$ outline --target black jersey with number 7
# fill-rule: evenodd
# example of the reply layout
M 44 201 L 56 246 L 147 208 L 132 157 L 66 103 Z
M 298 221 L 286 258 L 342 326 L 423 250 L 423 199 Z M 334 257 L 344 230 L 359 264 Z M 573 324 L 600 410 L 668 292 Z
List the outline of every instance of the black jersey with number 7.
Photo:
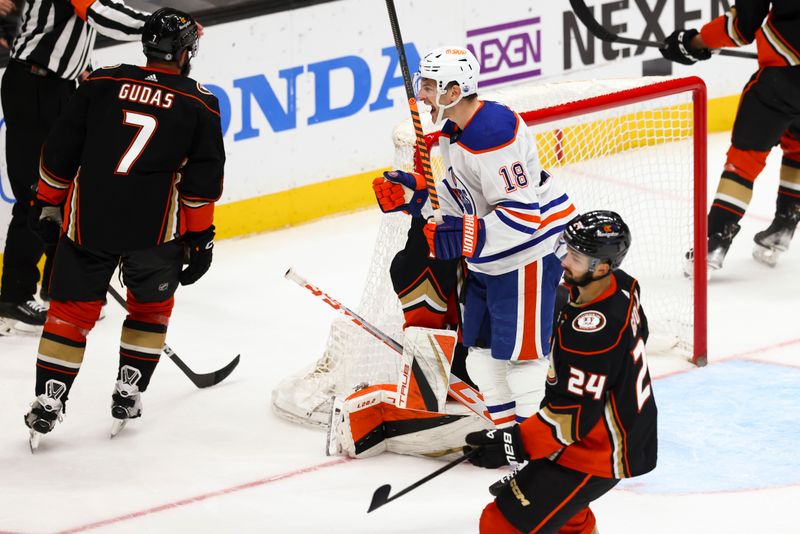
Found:
M 172 240 L 187 231 L 202 231 L 210 226 L 213 216 L 213 204 L 221 195 L 225 157 L 218 102 L 214 95 L 194 80 L 169 71 L 126 65 L 97 69 L 80 87 L 48 136 L 42 151 L 39 196 L 52 204 L 64 203 L 65 215 L 64 230 L 70 239 L 88 248 L 110 251 L 128 251 L 147 248 Z

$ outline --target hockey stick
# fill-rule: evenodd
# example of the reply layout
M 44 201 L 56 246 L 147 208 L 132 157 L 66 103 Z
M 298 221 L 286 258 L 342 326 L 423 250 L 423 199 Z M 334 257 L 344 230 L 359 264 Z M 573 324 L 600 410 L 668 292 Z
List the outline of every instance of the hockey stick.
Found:
M 286 278 L 309 290 L 313 294 L 318 297 L 330 306 L 347 317 L 355 324 L 363 329 L 401 355 L 403 354 L 403 346 L 391 337 L 374 326 L 357 314 L 309 282 L 291 268 L 284 274 Z M 491 420 L 486 414 L 481 394 L 464 381 L 451 373 L 448 392 L 450 396 L 478 415 Z M 423 384 L 430 390 L 430 388 L 415 360 L 412 364 L 412 372 L 417 379 L 418 384 L 422 394 Z
M 584 0 L 570 0 L 571 7 L 576 15 L 592 34 L 603 41 L 642 46 L 646 46 L 662 48 L 665 43 L 654 41 L 648 41 L 621 36 L 613 33 L 602 26 L 594 17 L 593 13 L 587 6 Z M 711 49 L 711 53 L 726 56 L 754 59 L 757 59 L 757 54 L 735 50 L 721 49 Z
M 477 453 L 478 448 L 475 448 L 457 458 L 446 465 L 423 478 L 402 490 L 392 497 L 388 497 L 391 491 L 391 484 L 386 484 L 376 489 L 374 493 L 367 514 L 382 506 L 402 496 L 459 464 Z
M 175 353 L 169 345 L 165 343 L 163 349 L 164 352 L 179 368 L 194 384 L 197 388 L 206 388 L 215 385 L 219 383 L 229 376 L 239 363 L 241 355 L 237 355 L 230 363 L 216 371 L 210 373 L 200 374 L 195 372 L 187 366 L 183 360 Z M 125 309 L 127 309 L 126 301 L 115 288 L 109 285 L 108 291 L 117 302 Z
M 386 0 L 387 9 L 403 78 L 417 144 L 422 164 L 422 168 L 433 212 L 433 218 L 437 225 L 443 222 L 437 191 L 431 168 L 430 155 L 425 139 L 411 77 L 406 57 L 395 6 L 393 0 Z

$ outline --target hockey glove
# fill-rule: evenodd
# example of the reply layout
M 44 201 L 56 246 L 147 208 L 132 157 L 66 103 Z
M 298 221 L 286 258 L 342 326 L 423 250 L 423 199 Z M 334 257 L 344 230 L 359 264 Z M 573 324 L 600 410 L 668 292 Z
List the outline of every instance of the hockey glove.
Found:
M 424 177 L 420 175 L 409 173 L 399 170 L 385 172 L 383 177 L 376 177 L 373 182 L 373 189 L 380 207 L 383 213 L 401 211 L 405 211 L 415 217 L 419 217 L 428 195 Z
M 665 40 L 664 46 L 659 49 L 663 57 L 669 60 L 686 65 L 692 65 L 698 61 L 709 59 L 712 54 L 709 48 L 696 48 L 691 45 L 692 39 L 700 33 L 696 30 L 677 30 L 667 37 Z
M 42 241 L 46 245 L 53 245 L 57 243 L 60 236 L 62 221 L 62 207 L 46 203 L 38 199 L 33 199 L 30 203 L 28 214 L 28 224 L 31 229 Z
M 181 285 L 188 285 L 192 284 L 201 278 L 209 269 L 212 261 L 213 242 L 215 234 L 214 229 L 216 228 L 212 225 L 206 230 L 199 232 L 187 232 L 181 238 L 186 250 L 188 257 L 188 266 L 179 273 L 179 281 Z
M 465 454 L 476 448 L 478 452 L 469 458 L 470 463 L 479 467 L 490 468 L 497 468 L 507 465 L 518 465 L 530 459 L 523 446 L 519 424 L 509 428 L 487 430 L 469 433 L 465 438 L 467 445 L 462 449 Z
M 425 225 L 424 232 L 428 242 L 429 248 L 435 258 L 446 260 L 454 259 L 463 256 L 469 258 L 479 256 L 485 242 L 485 233 L 484 222 L 476 216 L 466 215 L 459 217 L 444 215 L 442 224 L 436 225 L 433 221 Z

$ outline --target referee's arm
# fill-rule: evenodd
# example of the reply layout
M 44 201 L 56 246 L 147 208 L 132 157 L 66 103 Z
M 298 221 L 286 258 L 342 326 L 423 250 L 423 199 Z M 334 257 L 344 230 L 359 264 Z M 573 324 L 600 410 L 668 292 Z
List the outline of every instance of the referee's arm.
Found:
M 70 0 L 75 10 L 76 15 L 87 22 L 91 26 L 96 29 L 98 33 L 115 40 L 126 41 L 135 41 L 141 38 L 142 28 L 150 13 L 136 10 L 126 5 L 120 0 Z

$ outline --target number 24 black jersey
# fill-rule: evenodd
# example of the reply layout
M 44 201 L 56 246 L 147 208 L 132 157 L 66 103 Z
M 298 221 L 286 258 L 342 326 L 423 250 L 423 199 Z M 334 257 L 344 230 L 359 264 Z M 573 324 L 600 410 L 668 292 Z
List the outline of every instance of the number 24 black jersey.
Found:
M 559 312 L 545 395 L 538 413 L 521 424 L 524 447 L 532 458 L 550 457 L 556 463 L 575 470 L 606 478 L 625 478 L 645 473 L 655 468 L 657 457 L 657 412 L 645 351 L 645 344 L 649 334 L 647 320 L 641 305 L 638 282 L 623 271 L 617 270 L 611 274 L 611 286 L 590 303 L 579 305 L 570 302 Z
M 130 65 L 121 65 L 96 70 L 79 88 L 46 140 L 40 166 L 39 197 L 54 204 L 65 203 L 64 232 L 76 243 L 94 249 L 118 252 L 149 248 L 176 238 L 186 231 L 202 231 L 212 224 L 214 202 L 221 196 L 225 156 L 217 99 L 197 82 L 187 77 L 166 71 Z

